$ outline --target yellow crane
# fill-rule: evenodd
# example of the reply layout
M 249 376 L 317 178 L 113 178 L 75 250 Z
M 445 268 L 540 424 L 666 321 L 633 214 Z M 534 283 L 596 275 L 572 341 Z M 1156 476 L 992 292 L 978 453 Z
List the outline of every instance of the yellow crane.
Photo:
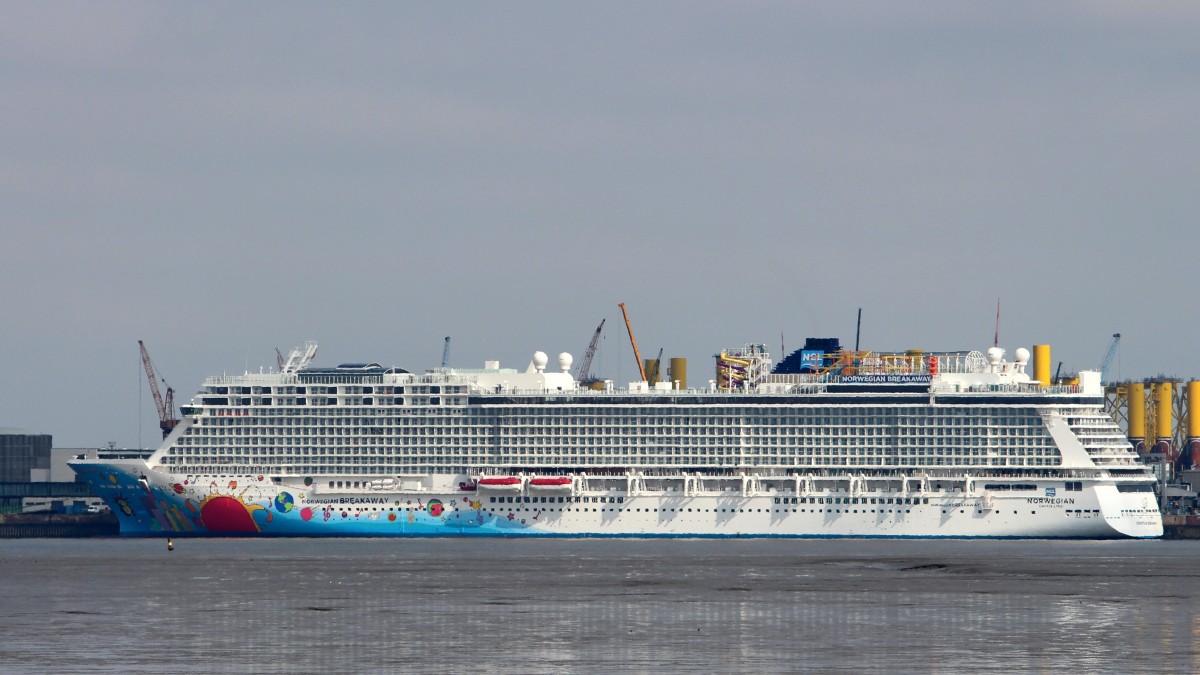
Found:
M 624 303 L 618 303 L 623 315 L 631 343 L 641 379 L 642 382 L 647 381 L 646 375 L 631 325 L 626 308 Z

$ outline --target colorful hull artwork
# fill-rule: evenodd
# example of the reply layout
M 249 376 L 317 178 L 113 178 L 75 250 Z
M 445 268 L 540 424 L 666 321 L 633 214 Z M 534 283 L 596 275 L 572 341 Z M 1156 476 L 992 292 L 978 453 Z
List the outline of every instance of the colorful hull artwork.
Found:
M 399 536 L 507 534 L 529 527 L 518 518 L 489 517 L 482 509 L 482 502 L 473 495 L 358 495 L 310 500 L 306 490 L 280 489 L 264 477 L 256 476 L 195 484 L 186 478 L 170 483 L 153 482 L 151 475 L 116 464 L 92 464 L 79 470 L 97 495 L 103 498 L 119 519 L 121 535 L 133 536 L 178 535 L 279 536 Z

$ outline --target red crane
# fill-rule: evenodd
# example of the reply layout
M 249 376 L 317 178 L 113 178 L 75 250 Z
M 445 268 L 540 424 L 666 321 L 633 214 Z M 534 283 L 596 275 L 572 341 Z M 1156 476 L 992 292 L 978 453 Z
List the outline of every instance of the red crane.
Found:
M 143 363 L 157 410 L 164 439 L 168 436 L 180 420 L 175 416 L 174 395 L 173 389 L 167 385 L 165 398 L 159 393 L 158 380 L 163 379 L 157 373 L 143 342 L 139 339 L 138 343 Z M 165 379 L 162 384 L 166 384 Z

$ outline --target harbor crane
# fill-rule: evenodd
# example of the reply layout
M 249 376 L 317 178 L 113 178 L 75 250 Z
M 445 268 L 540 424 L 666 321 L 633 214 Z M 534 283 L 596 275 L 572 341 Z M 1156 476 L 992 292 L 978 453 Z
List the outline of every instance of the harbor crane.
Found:
M 652 384 L 656 383 L 660 380 L 661 366 L 661 361 L 664 349 L 665 348 L 660 348 L 658 355 L 653 363 L 652 370 L 647 373 L 648 381 Z
M 1121 337 L 1121 333 L 1113 333 L 1112 340 L 1105 355 L 1100 368 L 1101 376 L 1101 383 L 1108 382 L 1108 374 L 1113 360 L 1118 348 Z
M 280 372 L 282 372 L 286 363 L 286 359 L 282 354 L 278 347 L 275 348 L 277 359 L 277 365 Z
M 451 337 L 447 335 L 444 339 L 444 346 L 441 364 L 441 368 L 445 370 L 448 366 L 448 363 Z
M 165 380 L 158 374 L 144 345 L 143 341 L 139 340 L 138 343 L 144 368 L 146 373 L 159 418 L 159 424 L 164 439 L 169 435 L 180 420 L 175 416 L 174 393 L 173 389 L 167 385 L 165 398 L 160 392 L 158 381 L 162 380 L 165 386 Z
M 630 339 L 641 380 L 643 382 L 647 381 L 646 375 L 631 325 L 626 308 L 624 303 L 619 303 L 619 308 L 621 309 Z
M 597 349 L 604 325 L 606 319 L 602 319 L 595 332 L 580 363 L 577 380 L 582 383 L 588 379 L 591 365 L 594 356 Z

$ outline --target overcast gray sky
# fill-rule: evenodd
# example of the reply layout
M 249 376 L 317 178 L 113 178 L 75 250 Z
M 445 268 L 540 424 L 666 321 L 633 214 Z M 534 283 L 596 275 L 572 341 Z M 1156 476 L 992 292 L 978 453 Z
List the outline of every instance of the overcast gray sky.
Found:
M 1001 344 L 1008 348 L 1049 342 L 1067 370 L 1098 366 L 1114 331 L 1124 334 L 1116 375 L 1200 377 L 1195 271 L 1200 167 L 1200 4 L 1188 2 L 827 3 L 690 1 L 574 3 L 0 3 L 0 317 L 0 424 L 53 434 L 57 447 L 156 444 L 157 425 L 135 344 L 142 338 L 167 381 L 187 400 L 208 375 L 274 366 L 274 350 L 317 338 L 320 365 L 369 359 L 418 371 L 440 364 L 443 336 L 451 335 L 451 364 L 477 368 L 485 358 L 524 368 L 532 351 L 583 353 L 599 320 L 609 319 L 594 372 L 628 382 L 635 369 L 616 303 L 627 302 L 643 355 L 687 356 L 692 384 L 711 378 L 713 352 L 750 341 L 794 350 L 806 336 L 835 336 L 852 345 L 856 308 L 863 307 L 863 349 L 985 349 L 992 341 L 996 300 L 1002 299 Z

